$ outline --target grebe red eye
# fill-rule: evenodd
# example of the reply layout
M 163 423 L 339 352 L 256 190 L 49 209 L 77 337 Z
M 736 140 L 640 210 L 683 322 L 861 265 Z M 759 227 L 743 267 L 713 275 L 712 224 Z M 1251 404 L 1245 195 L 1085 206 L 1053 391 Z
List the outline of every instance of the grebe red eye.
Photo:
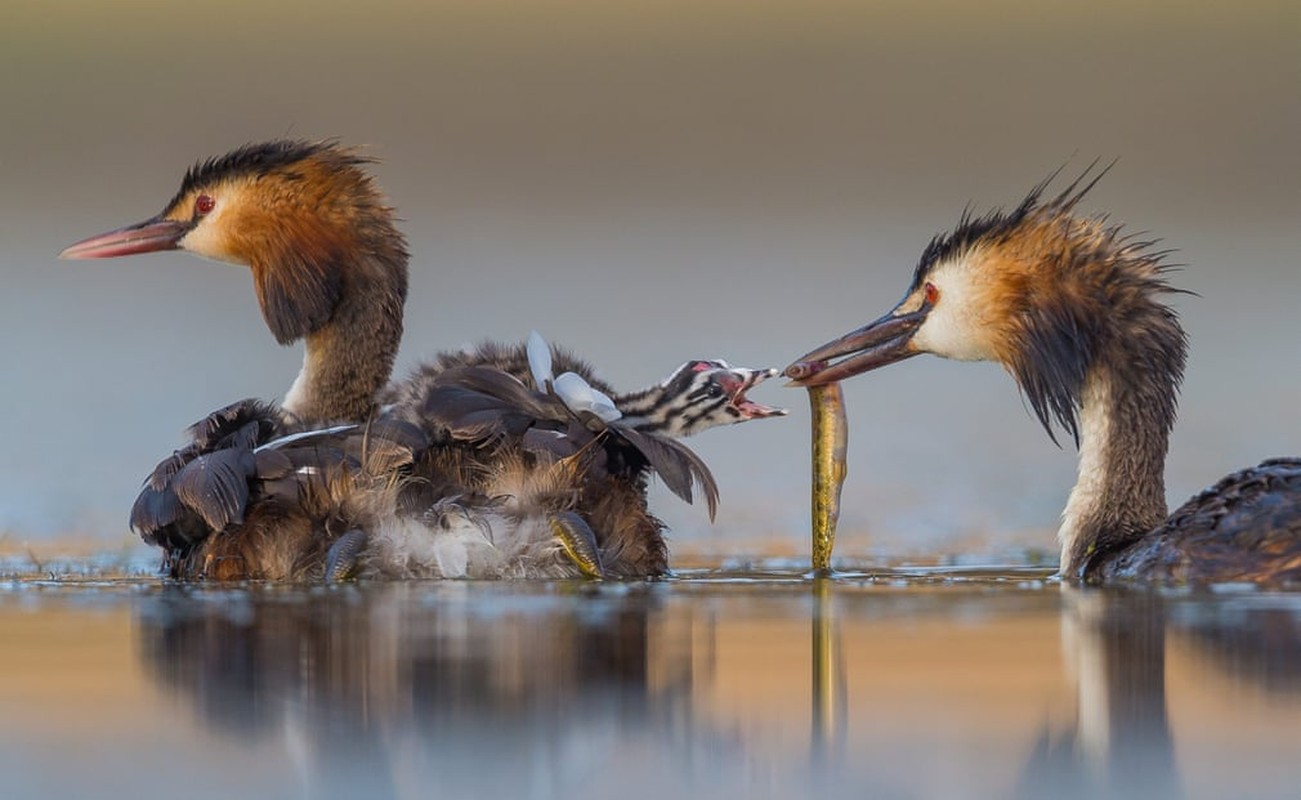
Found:
M 939 299 L 940 293 L 939 289 L 932 282 L 927 282 L 924 287 L 925 295 L 925 301 L 927 305 L 935 305 Z
M 195 214 L 199 216 L 204 216 L 211 212 L 215 206 L 215 200 L 207 194 L 201 194 L 195 199 L 194 208 Z

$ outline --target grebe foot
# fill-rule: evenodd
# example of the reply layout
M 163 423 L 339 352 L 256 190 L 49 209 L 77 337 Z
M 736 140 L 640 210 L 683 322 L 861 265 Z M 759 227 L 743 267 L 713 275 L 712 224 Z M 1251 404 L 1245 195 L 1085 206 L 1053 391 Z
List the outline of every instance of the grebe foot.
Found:
M 565 511 L 552 514 L 548 516 L 548 526 L 566 554 L 586 577 L 601 579 L 606 576 L 601 560 L 600 552 L 594 532 L 583 518 L 574 512 Z
M 363 531 L 354 529 L 343 534 L 331 546 L 327 554 L 324 576 L 325 583 L 332 583 L 346 580 L 356 577 L 360 564 L 359 555 L 368 541 L 368 537 Z

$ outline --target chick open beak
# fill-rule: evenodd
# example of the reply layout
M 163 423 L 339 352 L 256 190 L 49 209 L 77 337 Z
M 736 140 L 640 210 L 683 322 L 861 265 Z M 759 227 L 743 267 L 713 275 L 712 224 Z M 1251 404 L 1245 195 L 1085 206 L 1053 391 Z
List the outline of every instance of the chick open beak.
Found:
M 766 380 L 778 374 L 778 370 L 770 368 L 762 369 L 740 368 L 731 368 L 717 378 L 729 396 L 729 404 L 738 411 L 745 420 L 787 415 L 789 413 L 787 409 L 769 406 L 750 400 L 746 394 L 749 390 Z

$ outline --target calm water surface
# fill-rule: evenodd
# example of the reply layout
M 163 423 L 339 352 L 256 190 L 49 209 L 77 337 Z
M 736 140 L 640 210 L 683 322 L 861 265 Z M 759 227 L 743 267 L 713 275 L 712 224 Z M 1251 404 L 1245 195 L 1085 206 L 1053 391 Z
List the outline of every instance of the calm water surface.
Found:
M 844 574 L 834 581 L 813 581 L 783 564 L 766 571 L 698 570 L 653 584 L 407 582 L 336 587 L 203 587 L 166 585 L 152 579 L 0 580 L 0 795 L 7 797 L 360 797 L 663 798 L 672 797 L 1297 797 L 1301 766 L 1301 596 L 1240 590 L 1166 594 L 1064 590 L 1038 568 L 893 570 Z

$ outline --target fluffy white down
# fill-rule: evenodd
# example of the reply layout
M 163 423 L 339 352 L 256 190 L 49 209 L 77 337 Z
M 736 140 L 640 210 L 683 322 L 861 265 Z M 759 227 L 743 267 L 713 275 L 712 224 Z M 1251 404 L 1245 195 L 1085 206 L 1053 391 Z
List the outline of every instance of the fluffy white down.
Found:
M 386 517 L 379 531 L 371 537 L 365 558 L 365 572 L 372 577 L 399 578 L 560 578 L 581 576 L 578 568 L 564 553 L 543 516 L 536 515 L 520 518 L 498 511 L 468 510 L 450 503 L 419 518 Z

